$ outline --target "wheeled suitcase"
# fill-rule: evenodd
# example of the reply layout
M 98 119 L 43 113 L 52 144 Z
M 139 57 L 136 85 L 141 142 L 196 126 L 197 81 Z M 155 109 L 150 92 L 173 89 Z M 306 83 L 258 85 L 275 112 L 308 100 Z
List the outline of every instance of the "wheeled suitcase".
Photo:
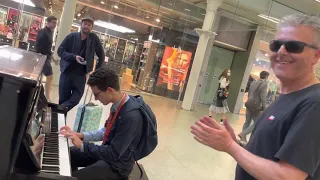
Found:
M 86 132 L 94 130 L 98 130 L 100 123 L 101 118 L 103 109 L 102 107 L 95 104 L 91 102 L 92 96 L 92 91 L 90 97 L 90 98 L 88 103 L 86 105 L 86 101 L 89 89 L 91 88 L 89 87 L 88 86 L 85 97 L 84 102 L 83 104 L 78 106 L 77 114 L 76 115 L 76 119 L 73 127 L 73 131 L 80 132 Z

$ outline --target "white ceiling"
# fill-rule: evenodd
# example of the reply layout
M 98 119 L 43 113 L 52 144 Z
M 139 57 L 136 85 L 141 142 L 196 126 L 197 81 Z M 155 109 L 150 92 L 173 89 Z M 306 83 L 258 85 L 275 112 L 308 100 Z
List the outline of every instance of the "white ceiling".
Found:
M 271 16 L 276 18 L 280 18 L 286 15 L 298 13 L 303 13 L 320 16 L 320 4 L 314 0 L 224 0 L 220 7 L 220 9 L 224 10 L 242 17 L 254 22 L 268 26 L 275 27 L 276 24 L 259 17 L 258 16 L 259 14 L 263 14 Z M 202 0 L 188 0 L 187 1 L 203 8 L 206 8 L 206 1 L 204 0 L 200 3 L 198 3 Z

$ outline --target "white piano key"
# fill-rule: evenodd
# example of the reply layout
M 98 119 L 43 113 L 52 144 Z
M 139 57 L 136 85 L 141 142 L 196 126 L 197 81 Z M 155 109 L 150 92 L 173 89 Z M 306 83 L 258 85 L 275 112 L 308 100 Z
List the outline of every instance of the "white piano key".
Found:
M 60 175 L 69 176 L 71 176 L 71 168 L 70 163 L 68 139 L 64 137 L 59 136 L 59 152 L 60 170 Z M 64 114 L 62 114 L 58 113 L 58 130 L 60 130 L 60 128 L 66 125 L 66 123 Z
M 70 161 L 69 152 L 68 139 L 64 137 L 59 137 L 59 153 L 60 171 L 60 175 L 69 176 L 71 176 L 71 170 Z
M 66 125 L 65 117 L 64 114 L 58 113 L 58 131 L 60 131 L 60 127 L 61 128 Z

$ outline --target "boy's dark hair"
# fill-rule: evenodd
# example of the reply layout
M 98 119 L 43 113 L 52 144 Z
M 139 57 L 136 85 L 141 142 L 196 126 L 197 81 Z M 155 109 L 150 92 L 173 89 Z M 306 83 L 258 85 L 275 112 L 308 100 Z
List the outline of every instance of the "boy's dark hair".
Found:
M 105 67 L 97 70 L 91 74 L 87 83 L 89 86 L 94 87 L 92 86 L 97 86 L 98 89 L 102 91 L 106 91 L 108 87 L 115 89 L 117 91 L 119 91 L 120 90 L 119 79 L 118 75 L 112 70 L 106 67 Z
M 260 74 L 260 78 L 262 79 L 266 79 L 269 75 L 269 72 L 265 71 L 262 71 Z
M 46 20 L 46 22 L 50 23 L 51 22 L 55 20 L 56 20 L 58 19 L 54 16 L 49 16 Z

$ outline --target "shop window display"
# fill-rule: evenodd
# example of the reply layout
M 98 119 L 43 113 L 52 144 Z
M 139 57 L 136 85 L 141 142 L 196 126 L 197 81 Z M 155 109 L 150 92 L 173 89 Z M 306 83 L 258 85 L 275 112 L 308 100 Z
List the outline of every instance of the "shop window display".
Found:
M 8 32 L 8 28 L 6 20 L 7 20 L 8 10 L 7 8 L 1 7 L 0 8 L 0 35 L 6 36 Z
M 10 8 L 9 11 L 8 17 L 7 20 L 8 29 L 7 36 L 8 39 L 13 39 L 13 37 L 17 34 L 18 30 L 18 24 L 20 13 L 20 11 L 15 9 Z
M 35 42 L 36 40 L 37 35 L 39 30 L 41 29 L 42 25 L 42 18 L 35 16 L 34 17 L 33 15 L 32 20 L 30 27 L 28 41 L 30 41 Z
M 131 42 L 127 42 L 124 55 L 124 61 L 127 68 L 132 69 L 134 61 L 134 55 L 135 47 L 136 47 L 134 43 Z
M 119 39 L 114 37 L 110 37 L 109 40 L 108 44 L 107 42 L 106 45 L 106 51 L 109 51 L 107 52 L 111 55 L 110 56 L 114 58 L 115 56 L 116 51 Z
M 180 49 L 171 47 L 166 47 L 164 53 L 160 69 L 157 85 L 172 91 L 178 91 L 180 83 L 185 81 L 189 68 L 192 55 L 192 53 L 190 52 L 184 51 Z
M 23 42 L 27 42 L 28 40 L 28 32 L 31 24 L 32 16 L 28 14 L 23 13 L 21 19 L 20 23 L 19 32 L 18 40 Z

